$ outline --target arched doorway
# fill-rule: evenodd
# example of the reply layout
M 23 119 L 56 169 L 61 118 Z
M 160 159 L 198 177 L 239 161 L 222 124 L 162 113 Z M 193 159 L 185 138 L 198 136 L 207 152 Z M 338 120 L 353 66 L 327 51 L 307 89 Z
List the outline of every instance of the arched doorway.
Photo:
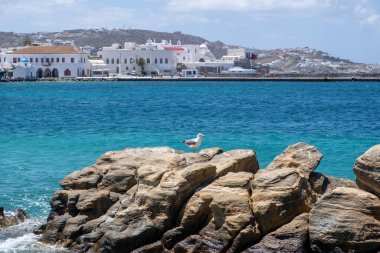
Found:
M 54 68 L 52 72 L 52 77 L 55 78 L 59 78 L 59 73 L 58 69 Z
M 44 77 L 48 77 L 47 78 L 52 76 L 51 70 L 48 68 L 46 69 L 45 69 L 44 73 Z
M 36 78 L 43 78 L 43 71 L 41 68 L 37 70 L 36 74 Z

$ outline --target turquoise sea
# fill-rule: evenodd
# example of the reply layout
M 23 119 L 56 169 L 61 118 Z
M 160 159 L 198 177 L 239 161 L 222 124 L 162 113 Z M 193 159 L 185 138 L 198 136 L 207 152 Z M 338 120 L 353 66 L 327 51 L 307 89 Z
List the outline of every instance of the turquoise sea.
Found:
M 0 83 L 0 205 L 6 209 L 23 208 L 34 218 L 28 223 L 16 228 L 0 231 L 0 252 L 41 252 L 35 244 L 36 238 L 29 232 L 45 219 L 49 211 L 49 201 L 54 191 L 60 188 L 58 183 L 71 172 L 93 164 L 100 155 L 109 150 L 118 150 L 129 147 L 167 146 L 186 151 L 191 151 L 179 141 L 194 136 L 199 132 L 205 134 L 203 148 L 219 146 L 225 150 L 244 148 L 256 150 L 261 169 L 289 145 L 302 141 L 317 146 L 325 156 L 317 171 L 335 176 L 355 179 L 352 169 L 355 159 L 373 145 L 380 143 L 380 82 L 199 82 L 62 82 Z

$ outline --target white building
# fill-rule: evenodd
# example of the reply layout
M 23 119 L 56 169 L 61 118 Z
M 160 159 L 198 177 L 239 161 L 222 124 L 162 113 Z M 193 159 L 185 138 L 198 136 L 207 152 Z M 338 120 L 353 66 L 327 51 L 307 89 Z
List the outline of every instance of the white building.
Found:
M 95 59 L 90 59 L 88 60 L 91 67 L 91 77 L 108 77 L 109 75 L 109 71 L 108 66 L 103 60 Z
M 3 60 L 3 64 L 14 64 L 12 65 L 25 68 L 24 64 L 30 65 L 29 70 L 35 72 L 31 75 L 26 75 L 35 78 L 44 78 L 75 77 L 90 76 L 90 65 L 88 62 L 87 55 L 76 48 L 72 46 L 29 46 L 13 51 L 7 51 Z M 26 59 L 27 61 L 22 62 L 21 59 Z
M 130 75 L 136 73 L 141 73 L 142 69 L 138 65 L 138 61 L 141 57 L 144 61 L 143 70 L 146 74 L 157 74 L 172 75 L 176 73 L 177 60 L 176 57 L 178 50 L 168 47 L 171 45 L 165 41 L 161 43 L 156 43 L 152 41 L 148 41 L 145 45 L 138 45 L 134 43 L 128 42 L 124 44 L 124 48 L 119 45 L 121 44 L 114 44 L 110 47 L 103 47 L 98 53 L 98 55 L 108 66 L 110 74 Z
M 255 60 L 257 56 L 256 57 L 255 50 L 253 49 L 239 47 L 241 48 L 228 48 L 227 51 L 227 55 L 223 56 L 222 59 L 222 60 L 231 61 L 248 59 L 249 60 Z
M 208 48 L 206 44 L 198 45 L 193 45 L 189 44 L 183 45 L 178 40 L 177 44 L 172 44 L 171 41 L 163 40 L 160 43 L 149 39 L 145 44 L 139 45 L 133 42 L 126 42 L 122 47 L 120 44 L 116 43 L 109 47 L 103 47 L 98 53 L 98 55 L 108 66 L 110 74 L 128 75 L 141 72 L 140 66 L 138 66 L 137 62 L 140 58 L 144 58 L 144 72 L 147 74 L 151 74 L 170 75 L 177 74 L 177 64 L 182 63 L 186 65 L 191 65 L 195 63 L 204 64 L 200 62 L 208 62 L 215 61 L 215 58 Z

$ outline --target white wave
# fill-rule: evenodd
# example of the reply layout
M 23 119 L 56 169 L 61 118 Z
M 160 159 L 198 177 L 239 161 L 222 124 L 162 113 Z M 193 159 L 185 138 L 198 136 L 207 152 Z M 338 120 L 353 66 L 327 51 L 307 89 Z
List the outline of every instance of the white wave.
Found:
M 39 252 L 51 253 L 66 252 L 61 248 L 59 248 L 43 244 L 37 240 L 41 237 L 32 233 L 32 231 L 40 225 L 42 224 L 42 221 L 37 219 L 30 219 L 22 223 L 17 225 L 2 229 L 0 229 L 0 253 L 41 253 Z

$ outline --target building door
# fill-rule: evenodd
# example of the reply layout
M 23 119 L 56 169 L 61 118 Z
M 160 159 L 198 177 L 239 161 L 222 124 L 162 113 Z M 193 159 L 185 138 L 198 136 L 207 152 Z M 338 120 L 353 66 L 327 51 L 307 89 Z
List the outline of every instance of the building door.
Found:
M 36 74 L 36 78 L 43 78 L 43 71 L 41 68 L 37 70 Z
M 58 69 L 54 68 L 52 72 L 52 77 L 55 78 L 59 78 L 59 73 Z
M 46 68 L 44 72 L 44 77 L 48 78 L 52 76 L 51 70 L 48 68 Z

